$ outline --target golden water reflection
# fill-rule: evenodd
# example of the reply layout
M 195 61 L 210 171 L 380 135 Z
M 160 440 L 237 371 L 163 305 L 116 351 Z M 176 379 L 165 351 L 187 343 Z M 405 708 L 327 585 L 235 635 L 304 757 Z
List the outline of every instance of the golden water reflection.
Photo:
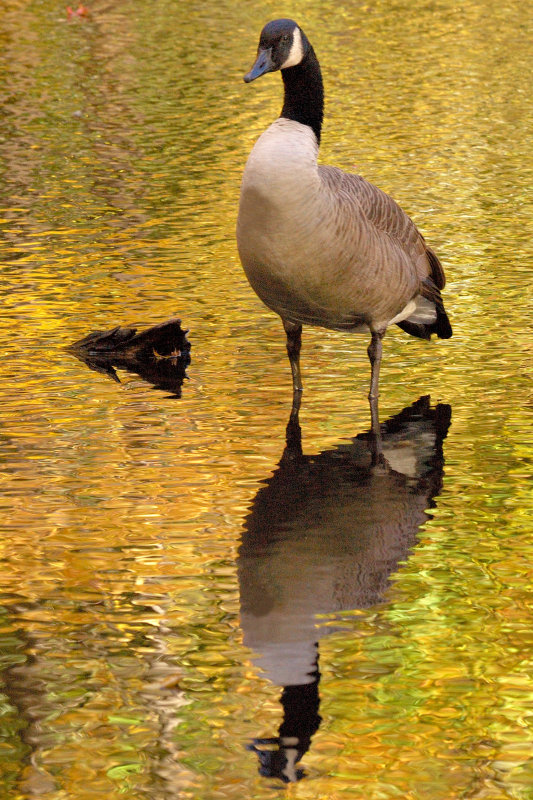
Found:
M 242 84 L 261 26 L 280 9 L 273 3 L 90 2 L 90 17 L 72 19 L 52 0 L 5 0 L 0 17 L 0 231 L 2 271 L 0 496 L 4 533 L 0 546 L 0 782 L 7 797 L 75 798 L 272 798 L 274 782 L 261 776 L 245 742 L 274 736 L 282 724 L 280 689 L 260 667 L 241 630 L 237 559 L 252 504 L 276 479 L 290 404 L 290 379 L 281 324 L 253 296 L 238 262 L 233 238 L 241 167 L 257 135 L 280 110 L 280 84 L 275 79 L 255 87 Z M 446 299 L 455 334 L 449 342 L 420 343 L 391 330 L 381 377 L 381 416 L 386 420 L 424 394 L 453 407 L 453 423 L 443 446 L 446 465 L 437 506 L 419 529 L 417 543 L 378 604 L 345 614 L 331 634 L 320 639 L 320 725 L 303 760 L 309 777 L 288 789 L 302 798 L 372 797 L 453 800 L 464 797 L 529 800 L 533 781 L 531 650 L 530 340 L 528 325 L 532 166 L 529 9 L 517 0 L 425 3 L 295 0 L 290 13 L 307 29 L 323 65 L 327 102 L 322 159 L 358 171 L 398 198 L 441 256 L 448 276 Z M 305 329 L 302 360 L 306 388 L 300 416 L 305 454 L 338 452 L 368 428 L 366 344 L 362 338 Z M 189 330 L 193 357 L 178 400 L 118 366 L 119 385 L 66 353 L 64 348 L 92 331 L 128 325 L 147 327 L 178 315 Z

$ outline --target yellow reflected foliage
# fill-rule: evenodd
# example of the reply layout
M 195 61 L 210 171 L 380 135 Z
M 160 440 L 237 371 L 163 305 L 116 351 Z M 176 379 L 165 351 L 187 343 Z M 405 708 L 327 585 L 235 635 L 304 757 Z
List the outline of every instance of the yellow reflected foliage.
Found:
M 272 736 L 280 723 L 279 692 L 258 670 L 241 637 L 235 559 L 248 506 L 281 457 L 291 382 L 280 324 L 254 297 L 238 264 L 234 234 L 240 174 L 252 141 L 281 108 L 278 76 L 246 88 L 241 78 L 253 59 L 259 27 L 280 10 L 274 2 L 87 2 L 89 16 L 67 19 L 66 7 L 49 0 L 4 0 L 0 17 L 0 212 L 2 280 L 0 485 L 2 490 L 0 664 L 2 668 L 0 778 L 13 798 L 185 798 L 271 798 L 273 790 L 242 745 L 255 736 Z M 294 1 L 291 13 L 306 29 L 321 60 L 328 95 L 322 159 L 358 171 L 397 197 L 445 262 L 453 340 L 426 344 L 390 331 L 382 381 L 382 417 L 392 415 L 424 393 L 452 405 L 454 418 L 445 446 L 445 485 L 419 542 L 380 606 L 346 615 L 320 648 L 322 723 L 304 760 L 310 777 L 292 788 L 294 798 L 531 799 L 533 786 L 530 479 L 531 341 L 527 332 L 532 228 L 531 50 L 529 8 L 515 0 L 424 3 Z M 368 428 L 366 341 L 311 329 L 304 334 L 303 449 L 315 454 Z M 190 331 L 192 361 L 180 400 L 171 398 L 120 370 L 120 384 L 89 370 L 63 349 L 90 331 L 131 323 L 152 325 L 177 314 Z

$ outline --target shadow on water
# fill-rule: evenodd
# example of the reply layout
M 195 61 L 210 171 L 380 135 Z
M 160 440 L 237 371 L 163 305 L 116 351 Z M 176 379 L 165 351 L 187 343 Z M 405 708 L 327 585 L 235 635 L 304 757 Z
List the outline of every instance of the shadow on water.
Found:
M 186 336 L 188 331 L 182 329 L 180 319 L 173 319 L 139 332 L 134 327 L 116 327 L 108 331 L 96 331 L 71 345 L 67 350 L 72 353 L 92 370 L 105 374 L 113 380 L 120 383 L 116 370 L 118 368 L 137 375 L 157 389 L 170 392 L 173 397 L 180 398 L 182 386 L 186 375 L 186 370 L 191 361 L 190 354 L 191 345 Z
M 415 544 L 419 527 L 431 516 L 428 512 L 441 488 L 444 462 L 442 448 L 451 420 L 451 406 L 440 404 L 431 409 L 429 397 L 423 397 L 382 425 L 383 460 L 376 464 L 370 434 L 359 434 L 351 442 L 312 456 L 302 454 L 300 429 L 296 417 L 287 426 L 287 446 L 277 469 L 256 496 L 245 524 L 238 560 L 242 626 L 245 644 L 258 654 L 254 660 L 272 683 L 283 688 L 281 696 L 284 718 L 276 737 L 255 740 L 247 747 L 258 755 L 260 774 L 290 782 L 300 780 L 306 774 L 296 766 L 310 746 L 311 738 L 320 725 L 319 694 L 318 640 L 332 631 L 332 627 L 318 627 L 316 615 L 371 607 L 381 601 L 390 577 Z

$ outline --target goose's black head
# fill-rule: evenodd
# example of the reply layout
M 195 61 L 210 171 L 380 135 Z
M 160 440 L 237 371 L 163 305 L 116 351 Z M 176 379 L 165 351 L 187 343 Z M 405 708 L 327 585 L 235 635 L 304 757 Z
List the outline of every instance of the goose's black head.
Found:
M 278 19 L 268 23 L 261 32 L 258 49 L 257 58 L 252 68 L 244 77 L 244 81 L 248 83 L 264 74 L 282 69 L 283 70 L 300 64 L 309 52 L 310 46 L 306 36 L 296 23 L 290 19 Z

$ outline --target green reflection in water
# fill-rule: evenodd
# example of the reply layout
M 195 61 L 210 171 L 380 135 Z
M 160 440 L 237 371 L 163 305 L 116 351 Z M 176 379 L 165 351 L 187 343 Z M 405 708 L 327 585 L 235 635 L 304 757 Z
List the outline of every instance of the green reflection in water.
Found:
M 241 77 L 252 62 L 260 26 L 281 11 L 274 3 L 90 3 L 90 17 L 67 21 L 65 9 L 47 0 L 7 0 L 0 15 L 1 215 L 3 273 L 1 499 L 6 534 L 2 541 L 2 698 L 0 766 L 7 797 L 272 797 L 274 792 L 243 745 L 253 736 L 270 736 L 280 725 L 279 689 L 259 672 L 239 627 L 239 591 L 235 562 L 248 509 L 281 456 L 291 386 L 279 322 L 253 297 L 236 258 L 234 227 L 241 169 L 255 138 L 281 108 L 279 80 L 245 88 Z M 322 723 L 304 760 L 310 777 L 293 787 L 300 797 L 531 798 L 533 756 L 530 628 L 531 562 L 530 427 L 530 338 L 526 334 L 531 227 L 531 52 L 526 5 L 510 2 L 330 4 L 296 0 L 289 12 L 304 25 L 321 59 L 328 94 L 322 160 L 358 171 L 392 194 L 412 215 L 445 263 L 454 339 L 429 345 L 390 332 L 381 386 L 383 420 L 424 394 L 453 406 L 453 423 L 445 443 L 444 485 L 437 506 L 382 604 L 344 617 L 320 644 Z M 368 428 L 366 341 L 329 332 L 306 330 L 303 359 L 306 392 L 301 417 L 305 453 L 320 454 Z M 177 314 L 191 330 L 193 360 L 181 401 L 171 401 L 125 373 L 120 387 L 67 356 L 61 348 L 92 330 L 133 322 L 151 324 Z

